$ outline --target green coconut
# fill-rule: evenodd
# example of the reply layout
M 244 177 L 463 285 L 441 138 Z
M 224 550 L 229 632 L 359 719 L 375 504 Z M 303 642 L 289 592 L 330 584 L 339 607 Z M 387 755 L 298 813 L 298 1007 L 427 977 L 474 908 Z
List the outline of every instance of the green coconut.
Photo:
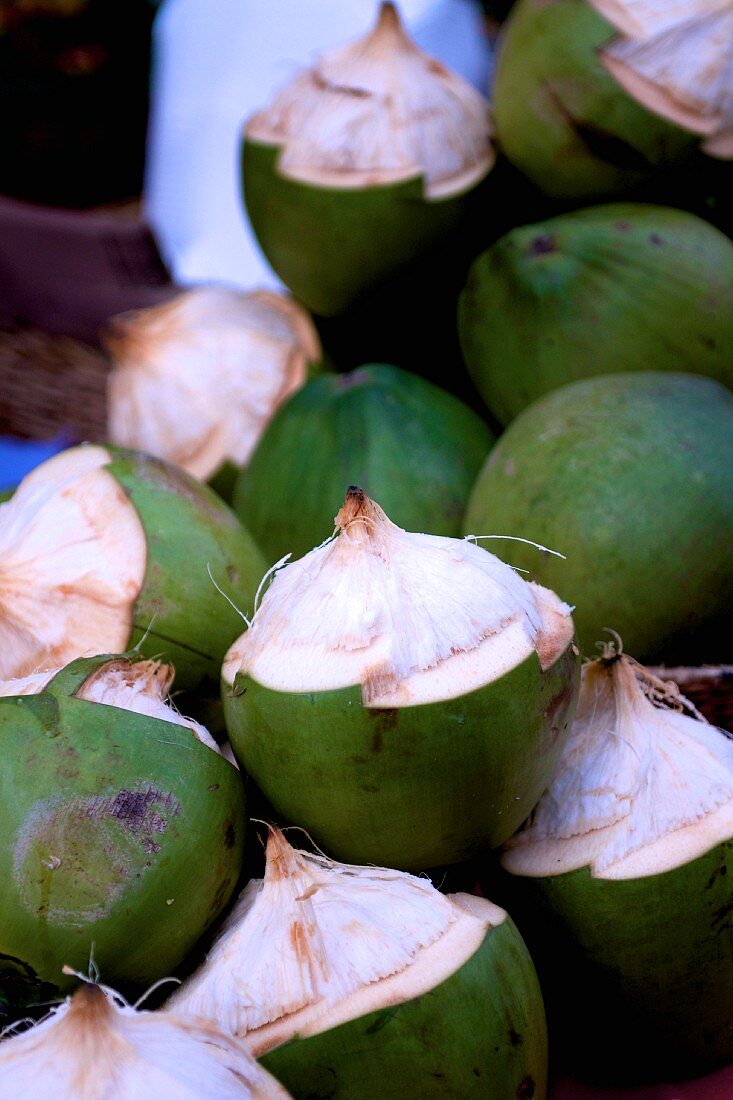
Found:
M 578 674 L 570 610 L 549 591 L 530 584 L 474 542 L 402 531 L 359 488 L 351 487 L 336 521 L 340 534 L 277 572 L 247 632 L 232 646 L 221 670 L 225 720 L 235 756 L 279 814 L 307 829 L 317 842 L 340 859 L 416 869 L 463 861 L 487 845 L 499 846 L 522 822 L 543 791 L 566 735 L 574 704 Z
M 605 658 L 586 664 L 576 718 L 555 774 L 526 827 L 508 844 L 501 860 L 515 887 L 508 894 L 539 961 L 558 1038 L 596 1074 L 655 1078 L 662 1074 L 700 1074 L 733 1059 L 733 961 L 730 926 L 733 889 L 733 740 L 704 720 L 675 690 L 609 646 Z M 584 1005 L 583 1013 L 567 1012 L 567 1003 Z
M 579 646 L 587 654 L 610 622 L 641 661 L 686 656 L 694 663 L 716 657 L 700 651 L 700 639 L 713 648 L 720 644 L 711 625 L 726 618 L 733 606 L 733 570 L 729 551 L 733 534 L 733 394 L 713 380 L 681 373 L 637 372 L 600 376 L 567 385 L 537 400 L 513 421 L 493 449 L 472 490 L 463 531 L 478 534 L 488 528 L 534 540 L 565 554 L 565 559 L 540 553 L 520 543 L 496 544 L 497 553 L 573 604 Z
M 241 609 L 250 608 L 265 565 L 251 537 L 216 494 L 177 467 L 139 452 L 88 445 L 69 449 L 37 467 L 22 482 L 10 502 L 0 506 L 0 679 L 21 676 L 43 667 L 62 666 L 82 654 L 125 651 L 135 645 L 143 654 L 161 657 L 175 665 L 179 689 L 193 689 L 205 680 L 217 682 L 222 657 L 241 629 L 241 617 L 226 597 Z
M 363 39 L 323 55 L 311 69 L 299 73 L 269 105 L 246 124 L 242 148 L 242 177 L 246 209 L 257 239 L 270 264 L 290 290 L 313 311 L 324 316 L 339 314 L 364 293 L 454 234 L 463 220 L 465 200 L 493 167 L 488 102 L 469 84 L 418 49 L 405 33 L 393 3 L 382 3 L 376 27 Z
M 266 430 L 247 467 L 239 474 L 234 493 L 234 508 L 270 562 L 290 553 L 299 558 L 322 540 L 333 521 L 333 501 L 339 498 L 345 484 L 360 484 L 369 495 L 379 499 L 396 523 L 409 529 L 457 537 L 469 492 L 495 438 L 481 418 L 456 398 L 415 375 L 384 365 L 367 365 L 345 375 L 328 375 L 312 380 L 279 410 Z
M 655 173 L 688 160 L 699 144 L 699 137 L 652 111 L 625 91 L 604 65 L 599 51 L 614 38 L 614 26 L 601 17 L 587 0 L 518 0 L 502 32 L 493 90 L 493 108 L 498 142 L 506 156 L 548 195 L 561 199 L 595 198 L 623 193 Z
M 544 1010 L 534 967 L 521 937 L 505 911 L 480 897 L 440 894 L 427 879 L 384 868 L 338 864 L 324 856 L 293 850 L 280 832 L 271 831 L 264 880 L 250 882 L 202 966 L 169 1001 L 171 1011 L 206 1017 L 246 1041 L 268 1070 L 298 1098 L 338 1094 L 354 1098 L 475 1096 L 495 1100 L 511 1097 L 542 1099 L 546 1094 L 547 1052 Z
M 241 868 L 245 827 L 243 783 L 235 768 L 219 754 L 208 733 L 165 704 L 173 673 L 168 667 L 146 660 L 105 656 L 78 660 L 67 667 L 0 684 L 0 740 L 4 760 L 0 785 L 0 817 L 5 841 L 0 848 L 0 880 L 3 884 L 3 904 L 0 916 L 0 999 L 4 1013 L 13 1014 L 30 1001 L 47 998 L 74 981 L 61 973 L 64 964 L 85 972 L 94 964 L 107 980 L 145 985 L 171 973 L 230 899 Z
M 464 358 L 474 382 L 494 415 L 505 424 L 538 397 L 569 382 L 594 375 L 633 370 L 681 370 L 708 375 L 733 388 L 733 243 L 704 220 L 679 210 L 635 204 L 609 204 L 575 212 L 511 231 L 475 261 L 459 301 L 459 328 Z

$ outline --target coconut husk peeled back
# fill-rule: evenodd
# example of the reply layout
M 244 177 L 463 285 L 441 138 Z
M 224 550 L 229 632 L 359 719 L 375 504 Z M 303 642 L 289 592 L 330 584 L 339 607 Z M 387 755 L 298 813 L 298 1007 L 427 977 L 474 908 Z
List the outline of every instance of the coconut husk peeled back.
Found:
M 280 831 L 271 828 L 264 880 L 250 881 L 203 965 L 168 1001 L 171 1011 L 204 1017 L 245 1041 L 266 1068 L 298 1097 L 336 1094 L 366 1100 L 376 1095 L 408 1098 L 474 1096 L 494 1100 L 545 1096 L 547 1055 L 544 1013 L 533 964 L 507 912 L 480 897 L 439 894 L 428 879 L 381 867 L 348 865 L 292 848 Z
M 363 39 L 327 53 L 286 85 L 269 105 L 249 119 L 244 131 L 242 175 L 247 213 L 263 251 L 279 276 L 297 297 L 318 314 L 328 317 L 342 312 L 364 293 L 442 241 L 449 240 L 462 220 L 465 198 L 485 178 L 494 163 L 488 102 L 472 86 L 421 51 L 406 34 L 394 4 L 382 3 L 375 27 Z
M 485 845 L 499 845 L 525 819 L 545 785 L 564 740 L 574 704 L 577 676 L 570 609 L 550 591 L 531 584 L 472 541 L 406 532 L 390 522 L 380 507 L 354 486 L 336 518 L 337 535 L 277 573 L 247 631 L 230 650 L 222 668 L 225 717 L 235 755 L 281 814 L 308 829 L 315 839 L 340 857 L 414 869 L 464 860 Z
M 733 1059 L 733 965 L 729 919 L 733 897 L 733 738 L 706 722 L 678 692 L 623 654 L 618 645 L 607 645 L 603 658 L 585 664 L 577 715 L 557 769 L 528 823 L 507 845 L 501 863 L 513 877 L 510 896 L 547 980 L 548 1005 L 576 1066 L 586 1060 L 588 1071 L 597 1075 L 599 1065 L 616 1074 L 654 1079 L 663 1073 L 697 1075 Z M 584 1014 L 567 1013 L 567 1003 L 584 1003 Z

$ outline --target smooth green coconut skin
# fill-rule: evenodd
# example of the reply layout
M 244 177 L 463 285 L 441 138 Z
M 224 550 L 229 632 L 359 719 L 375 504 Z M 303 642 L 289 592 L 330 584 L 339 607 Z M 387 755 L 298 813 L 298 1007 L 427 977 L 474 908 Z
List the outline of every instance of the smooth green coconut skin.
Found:
M 537 964 L 547 1003 L 551 1038 L 575 1070 L 615 1079 L 701 1074 L 733 1060 L 733 937 L 730 926 L 733 909 L 733 842 L 728 840 L 687 864 L 657 875 L 617 881 L 593 877 L 587 867 L 567 873 L 543 877 L 508 876 L 506 896 Z M 568 1004 L 580 1005 L 583 1010 L 568 1012 Z
M 499 846 L 514 832 L 536 804 L 559 757 L 574 714 L 579 678 L 578 662 L 571 646 L 543 673 L 535 652 L 499 679 L 471 693 L 450 700 L 395 709 L 370 709 L 362 706 L 360 686 L 314 693 L 272 691 L 240 672 L 232 685 L 223 684 L 225 720 L 236 759 L 280 814 L 304 828 L 331 856 L 343 861 L 417 870 L 466 860 L 486 846 Z
M 357 484 L 381 504 L 395 523 L 407 529 L 457 538 L 471 487 L 495 439 L 482 419 L 456 398 L 417 376 L 387 365 L 367 365 L 345 375 L 325 375 L 308 383 L 276 412 L 244 471 L 239 475 L 234 494 L 234 508 L 271 563 L 288 553 L 298 558 L 320 543 L 333 526 L 333 501 L 342 497 L 344 485 Z
M 547 1073 L 547 1040 L 543 1002 L 533 963 L 522 939 L 509 917 L 489 929 L 479 949 L 454 973 L 430 991 L 414 999 L 378 1010 L 315 1036 L 294 1040 L 261 1057 L 260 1061 L 299 1100 L 325 1096 L 355 1100 L 377 1096 L 403 1098 L 482 1097 L 488 1100 L 545 1100 Z
M 253 608 L 254 596 L 266 565 L 251 537 L 232 512 L 213 491 L 173 465 L 143 453 L 108 446 L 112 461 L 104 467 L 119 483 L 137 511 L 147 538 L 147 560 L 143 585 L 134 606 L 132 630 L 127 647 L 139 646 L 140 653 L 172 663 L 176 670 L 176 688 L 192 690 L 205 681 L 217 684 L 223 655 L 242 630 L 242 618 L 215 586 L 211 576 L 235 605 L 246 613 Z
M 607 204 L 514 229 L 475 261 L 459 301 L 459 329 L 463 354 L 473 380 L 493 414 L 505 424 L 538 397 L 565 384 L 590 376 L 630 370 L 681 370 L 707 375 L 733 388 L 733 243 L 722 233 L 691 213 L 643 204 Z
M 580 649 L 591 657 L 607 626 L 618 632 L 626 650 L 642 661 L 669 660 L 672 654 L 699 663 L 710 658 L 697 649 L 696 632 L 715 619 L 723 620 L 733 607 L 733 567 L 730 550 L 733 533 L 733 394 L 713 380 L 681 373 L 641 372 L 601 376 L 570 384 L 536 401 L 513 421 L 493 449 L 473 489 L 464 521 L 464 532 L 507 531 L 566 554 L 566 561 L 516 542 L 491 544 L 494 551 L 574 606 L 573 617 Z
M 48 996 L 75 981 L 61 972 L 64 964 L 85 973 L 95 964 L 104 982 L 147 985 L 171 973 L 223 908 L 235 888 L 242 862 L 245 827 L 244 785 L 235 769 L 213 750 L 200 743 L 188 728 L 124 710 L 74 697 L 73 692 L 110 657 L 75 662 L 55 678 L 40 695 L 0 698 L 0 744 L 4 761 L 0 777 L 0 817 L 4 842 L 0 849 L 0 880 L 4 884 L 0 917 L 0 1009 L 11 1016 L 41 992 Z
M 269 263 L 291 292 L 313 312 L 327 317 L 342 313 L 363 294 L 457 231 L 463 218 L 465 197 L 472 190 L 449 198 L 426 199 L 423 176 L 396 183 L 355 189 L 318 186 L 284 177 L 276 166 L 282 147 L 244 137 L 242 145 L 241 175 L 245 208 L 258 241 Z
M 518 0 L 502 30 L 493 89 L 493 111 L 498 141 L 506 156 L 548 195 L 562 200 L 611 196 L 625 192 L 661 168 L 680 163 L 692 155 L 700 140 L 647 110 L 626 93 L 603 67 L 598 50 L 617 33 L 611 25 L 594 11 L 585 0 Z

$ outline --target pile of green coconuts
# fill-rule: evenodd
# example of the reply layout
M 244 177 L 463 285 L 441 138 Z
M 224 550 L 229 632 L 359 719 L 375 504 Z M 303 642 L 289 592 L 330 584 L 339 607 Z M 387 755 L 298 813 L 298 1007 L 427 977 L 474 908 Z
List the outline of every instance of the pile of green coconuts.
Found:
M 243 203 L 264 253 L 291 294 L 201 286 L 111 323 L 108 442 L 74 446 L 34 469 L 0 508 L 0 1022 L 0 1096 L 73 1098 L 436 1097 L 544 1100 L 549 1069 L 626 1082 L 701 1075 L 733 1060 L 733 738 L 705 720 L 663 668 L 730 663 L 733 557 L 733 227 L 733 6 L 729 0 L 516 0 L 500 30 L 491 102 L 411 43 L 393 3 L 383 3 L 365 37 L 321 56 L 245 123 L 242 140 Z

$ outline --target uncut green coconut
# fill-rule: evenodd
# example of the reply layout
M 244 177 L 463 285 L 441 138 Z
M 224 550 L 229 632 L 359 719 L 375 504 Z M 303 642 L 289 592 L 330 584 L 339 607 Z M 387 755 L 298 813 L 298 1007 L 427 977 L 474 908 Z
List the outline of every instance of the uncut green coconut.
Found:
M 346 375 L 325 375 L 308 383 L 282 407 L 270 423 L 246 468 L 238 475 L 233 496 L 234 508 L 268 559 L 273 562 L 289 553 L 298 558 L 322 541 L 333 521 L 333 501 L 339 498 L 344 485 L 357 484 L 380 501 L 399 526 L 447 536 L 458 536 L 470 489 L 495 439 L 482 419 L 459 400 L 419 377 L 386 365 L 366 365 Z
M 0 505 L 0 678 L 7 679 L 99 652 L 122 652 L 137 645 L 142 653 L 170 661 L 176 668 L 178 689 L 194 689 L 203 681 L 218 682 L 221 658 L 241 629 L 241 618 L 217 587 L 239 607 L 250 608 L 265 565 L 251 537 L 216 494 L 177 467 L 144 454 L 111 447 L 85 445 L 69 449 L 36 467 L 21 483 L 10 501 Z
M 0 1044 L 0 1095 L 20 1100 L 35 1100 L 45 1094 L 59 1100 L 133 1100 L 155 1096 L 157 1100 L 286 1100 L 289 1095 L 255 1060 L 245 1047 L 208 1022 L 168 1012 L 139 1010 L 106 986 L 87 983 L 34 1027 L 11 1035 Z
M 680 373 L 638 372 L 600 376 L 569 384 L 535 401 L 512 422 L 494 447 L 471 493 L 463 530 L 472 534 L 492 528 L 536 541 L 566 554 L 564 558 L 538 553 L 519 543 L 495 544 L 496 553 L 572 604 L 579 646 L 588 655 L 607 623 L 613 622 L 629 648 L 640 659 L 682 663 L 725 662 L 729 644 L 725 621 L 733 608 L 733 566 L 730 549 L 733 532 L 733 394 L 712 379 Z
M 540 967 L 558 1051 L 564 1047 L 576 1070 L 628 1079 L 696 1075 L 733 1060 L 733 957 L 729 916 L 733 905 L 733 739 L 704 720 L 675 689 L 608 644 L 603 658 L 585 664 L 577 716 L 553 778 L 525 827 L 506 845 L 501 864 L 512 877 L 506 892 Z M 583 1004 L 583 1012 L 568 1011 L 568 1004 Z
M 218 486 L 232 483 L 236 470 L 245 464 L 275 409 L 303 384 L 321 356 L 318 336 L 306 311 L 287 296 L 267 291 L 245 292 L 228 287 L 207 286 L 181 291 L 172 301 L 112 318 L 105 340 L 114 365 L 108 381 L 108 429 L 110 442 L 153 454 L 178 465 L 197 478 Z
M 272 829 L 268 843 L 264 878 L 249 883 L 201 968 L 170 998 L 170 1010 L 204 1016 L 247 1042 L 266 1067 L 298 1098 L 336 1094 L 356 1098 L 474 1096 L 497 1100 L 515 1097 L 540 1099 L 546 1096 L 547 1053 L 544 1009 L 532 961 L 507 912 L 484 899 L 464 894 L 443 896 L 425 879 L 381 867 L 347 865 L 291 848 L 280 831 Z
M 472 378 L 494 415 L 505 424 L 539 396 L 567 383 L 593 375 L 632 370 L 679 370 L 709 375 L 733 389 L 733 242 L 705 221 L 683 211 L 657 206 L 625 203 L 596 206 L 512 230 L 475 261 L 459 301 L 459 329 L 464 357 Z
M 557 199 L 582 199 L 619 195 L 652 176 L 687 161 L 697 149 L 700 138 L 649 109 L 627 93 L 605 67 L 599 51 L 614 38 L 614 27 L 597 13 L 587 0 L 518 0 L 502 30 L 493 89 L 493 108 L 498 142 L 506 156 L 547 194 Z
M 250 118 L 245 127 L 242 150 L 242 176 L 247 214 L 266 258 L 289 289 L 314 312 L 328 317 L 342 312 L 361 295 L 443 241 L 449 241 L 461 224 L 466 200 L 489 172 L 494 162 L 488 101 L 464 80 L 421 51 L 406 34 L 393 3 L 381 3 L 376 25 L 364 38 L 327 53 L 288 83 L 268 106 Z
M 570 609 L 548 590 L 528 583 L 497 558 L 470 541 L 407 532 L 390 522 L 380 507 L 354 486 L 335 520 L 338 534 L 275 573 L 247 632 L 231 648 L 222 667 L 222 692 L 227 729 L 235 756 L 280 815 L 305 827 L 317 842 L 342 859 L 415 869 L 465 861 L 486 845 L 498 846 L 516 829 L 538 799 L 557 760 L 574 707 L 578 670 Z
M 47 669 L 23 678 L 0 682 L 0 746 L 3 758 L 0 792 L 0 879 L 4 886 L 0 919 L 0 1012 L 13 1018 L 28 1003 L 42 1001 L 72 982 L 61 974 L 64 964 L 87 969 L 91 958 L 112 981 L 146 985 L 171 973 L 225 906 L 241 872 L 245 826 L 244 787 L 236 769 L 220 755 L 207 730 L 180 715 L 167 701 L 174 672 L 167 666 L 135 656 L 80 658 L 62 669 Z

